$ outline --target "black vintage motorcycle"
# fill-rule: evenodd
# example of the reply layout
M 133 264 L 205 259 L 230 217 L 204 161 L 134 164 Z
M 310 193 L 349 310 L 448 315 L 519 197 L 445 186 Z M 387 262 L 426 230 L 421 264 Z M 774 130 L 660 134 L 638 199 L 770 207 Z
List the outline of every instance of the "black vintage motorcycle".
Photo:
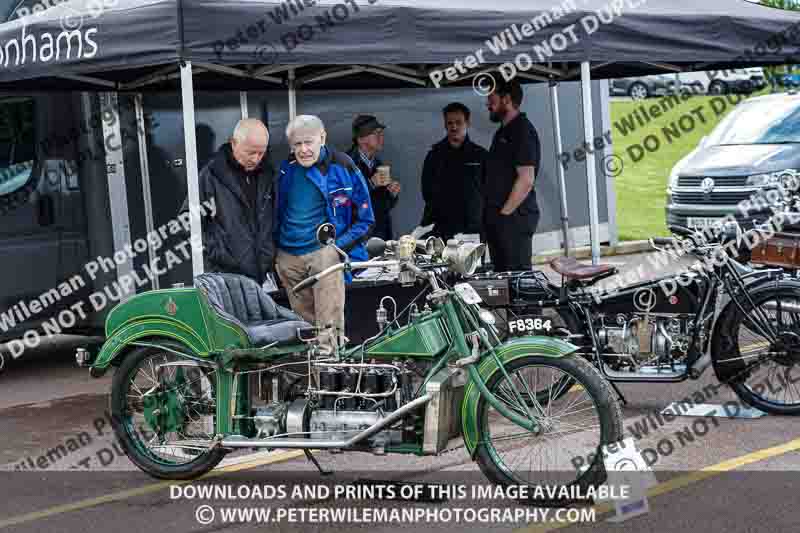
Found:
M 689 253 L 699 261 L 685 272 L 620 287 L 602 287 L 600 282 L 619 273 L 613 265 L 582 265 L 573 257 L 557 257 L 549 265 L 564 278 L 561 286 L 553 285 L 541 271 L 475 274 L 468 280 L 497 314 L 505 314 L 503 332 L 508 337 L 533 334 L 559 336 L 580 347 L 581 353 L 598 367 L 625 401 L 615 382 L 667 383 L 699 378 L 711 364 L 719 381 L 730 386 L 744 403 L 770 414 L 800 415 L 800 282 L 779 269 L 756 269 L 746 263 L 748 248 L 742 243 L 751 241 L 758 229 L 743 232 L 736 224 L 730 224 L 711 236 L 682 227 L 669 226 L 676 238 L 659 238 L 649 241 L 659 254 L 652 254 L 653 268 Z

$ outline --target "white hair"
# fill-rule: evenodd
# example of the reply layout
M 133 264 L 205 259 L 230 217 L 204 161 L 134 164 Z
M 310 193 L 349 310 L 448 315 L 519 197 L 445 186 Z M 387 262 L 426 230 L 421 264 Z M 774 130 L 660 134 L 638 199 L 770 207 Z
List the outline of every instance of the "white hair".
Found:
M 241 119 L 236 125 L 232 137 L 238 143 L 244 142 L 252 131 L 257 128 L 263 129 L 266 132 L 267 140 L 269 140 L 269 133 L 265 125 L 260 120 L 252 118 Z
M 294 135 L 302 132 L 306 132 L 315 134 L 324 132 L 325 128 L 323 122 L 319 117 L 311 115 L 298 115 L 287 125 L 286 132 L 287 139 L 291 142 Z

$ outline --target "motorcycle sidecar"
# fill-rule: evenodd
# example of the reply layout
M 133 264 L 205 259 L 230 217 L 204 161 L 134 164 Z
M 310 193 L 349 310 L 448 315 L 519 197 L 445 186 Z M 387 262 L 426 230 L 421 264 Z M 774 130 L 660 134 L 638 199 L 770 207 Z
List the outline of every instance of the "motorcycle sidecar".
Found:
M 91 376 L 98 377 L 103 375 L 111 365 L 118 365 L 124 353 L 134 346 L 145 343 L 157 345 L 166 340 L 179 343 L 187 355 L 208 359 L 220 358 L 219 362 L 226 366 L 233 361 L 244 360 L 253 362 L 305 351 L 309 347 L 298 337 L 301 330 L 311 331 L 313 327 L 292 311 L 276 304 L 255 281 L 242 275 L 223 273 L 206 273 L 195 278 L 193 287 L 156 290 L 139 294 L 116 306 L 109 314 L 106 321 L 106 341 L 91 367 Z

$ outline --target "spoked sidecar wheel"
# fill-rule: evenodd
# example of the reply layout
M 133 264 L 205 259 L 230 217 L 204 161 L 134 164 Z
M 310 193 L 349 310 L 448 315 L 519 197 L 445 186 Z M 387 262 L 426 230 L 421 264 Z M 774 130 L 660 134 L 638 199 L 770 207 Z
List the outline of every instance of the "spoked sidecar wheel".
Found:
M 112 384 L 111 405 L 112 423 L 117 438 L 131 461 L 144 471 L 156 478 L 174 480 L 194 479 L 213 469 L 223 458 L 226 452 L 218 448 L 209 450 L 208 445 L 214 437 L 216 424 L 216 369 L 199 366 L 191 360 L 158 348 L 142 347 L 129 353 L 114 376 Z
M 777 291 L 769 291 L 753 298 L 753 304 L 764 314 L 773 331 L 766 331 L 763 326 L 748 318 L 753 314 L 748 303 L 742 302 L 748 316 L 737 310 L 728 324 L 723 329 L 723 334 L 727 337 L 729 350 L 717 349 L 720 354 L 718 363 L 734 376 L 728 383 L 740 399 L 746 404 L 769 414 L 800 416 L 800 289 Z
M 593 366 L 579 356 L 556 358 L 529 356 L 514 361 L 505 367 L 525 403 L 530 403 L 531 395 L 539 396 L 546 390 L 549 398 L 548 404 L 538 405 L 544 415 L 536 417 L 542 429 L 538 435 L 518 426 L 498 412 L 483 397 L 478 402 L 478 436 L 477 461 L 482 471 L 491 481 L 503 485 L 557 487 L 579 486 L 582 494 L 591 486 L 598 486 L 607 480 L 601 450 L 602 446 L 622 440 L 622 415 L 620 406 L 606 382 Z M 518 402 L 505 399 L 514 397 L 502 372 L 496 371 L 487 382 L 487 388 L 511 409 L 522 414 Z M 557 497 L 531 499 L 532 503 L 543 505 L 565 505 L 573 501 Z M 584 471 L 575 467 L 581 462 L 590 466 Z

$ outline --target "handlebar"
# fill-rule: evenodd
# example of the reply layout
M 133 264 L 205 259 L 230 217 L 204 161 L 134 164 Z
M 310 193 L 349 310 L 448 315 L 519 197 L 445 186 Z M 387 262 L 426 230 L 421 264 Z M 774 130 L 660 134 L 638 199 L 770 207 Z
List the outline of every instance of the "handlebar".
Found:
M 300 282 L 291 289 L 295 293 L 310 288 L 323 278 L 335 272 L 354 269 L 381 267 L 402 266 L 401 272 L 412 272 L 416 277 L 428 279 L 435 291 L 439 289 L 432 269 L 441 268 L 453 269 L 458 272 L 467 271 L 473 271 L 476 266 L 476 254 L 483 250 L 484 245 L 464 244 L 465 248 L 459 247 L 454 251 L 449 248 L 442 249 L 443 244 L 439 238 L 429 238 L 422 247 L 417 242 L 415 248 L 417 252 L 430 252 L 422 255 L 430 255 L 430 260 L 423 261 L 423 265 L 416 265 L 413 257 L 405 257 L 409 251 L 405 249 L 406 237 L 402 238 L 398 241 L 386 241 L 372 237 L 367 244 L 367 250 L 370 256 L 385 253 L 387 249 L 394 249 L 403 244 L 402 257 L 391 260 L 378 260 L 372 259 L 365 262 L 350 262 L 346 254 L 337 249 L 345 258 L 345 262 L 333 265 Z M 401 282 L 406 283 L 410 281 L 407 276 L 401 276 Z M 418 254 L 411 253 L 414 258 Z
M 762 230 L 758 227 L 743 232 L 737 223 L 732 227 L 727 224 L 712 231 L 708 228 L 704 230 L 695 230 L 679 225 L 669 224 L 668 229 L 679 238 L 650 238 L 651 243 L 656 246 L 678 248 L 682 239 L 690 240 L 693 246 L 684 251 L 699 254 L 703 254 L 721 247 L 726 247 L 729 254 L 736 258 L 745 258 L 747 254 L 745 250 L 747 236 Z
M 716 243 L 721 243 L 725 239 L 720 235 L 713 236 L 706 232 L 697 231 L 684 226 L 671 224 L 667 227 L 672 233 L 686 239 L 691 240 L 695 248 L 699 248 Z
M 395 260 L 389 260 L 385 261 L 374 261 L 339 263 L 327 268 L 320 272 L 302 281 L 293 287 L 292 290 L 295 294 L 300 291 L 311 287 L 323 278 L 335 272 L 344 270 L 347 266 L 352 269 L 357 269 L 375 267 L 385 267 L 399 265 L 401 261 Z
M 695 236 L 695 232 L 691 229 L 683 226 L 677 225 L 669 225 L 668 228 L 671 232 L 677 235 L 684 237 L 691 238 Z
M 293 288 L 293 292 L 296 293 L 311 287 L 317 283 L 320 279 L 319 275 L 315 275 L 306 279 L 302 281 Z
M 653 244 L 660 246 L 673 246 L 677 245 L 677 239 L 670 237 L 656 237 L 652 239 Z

